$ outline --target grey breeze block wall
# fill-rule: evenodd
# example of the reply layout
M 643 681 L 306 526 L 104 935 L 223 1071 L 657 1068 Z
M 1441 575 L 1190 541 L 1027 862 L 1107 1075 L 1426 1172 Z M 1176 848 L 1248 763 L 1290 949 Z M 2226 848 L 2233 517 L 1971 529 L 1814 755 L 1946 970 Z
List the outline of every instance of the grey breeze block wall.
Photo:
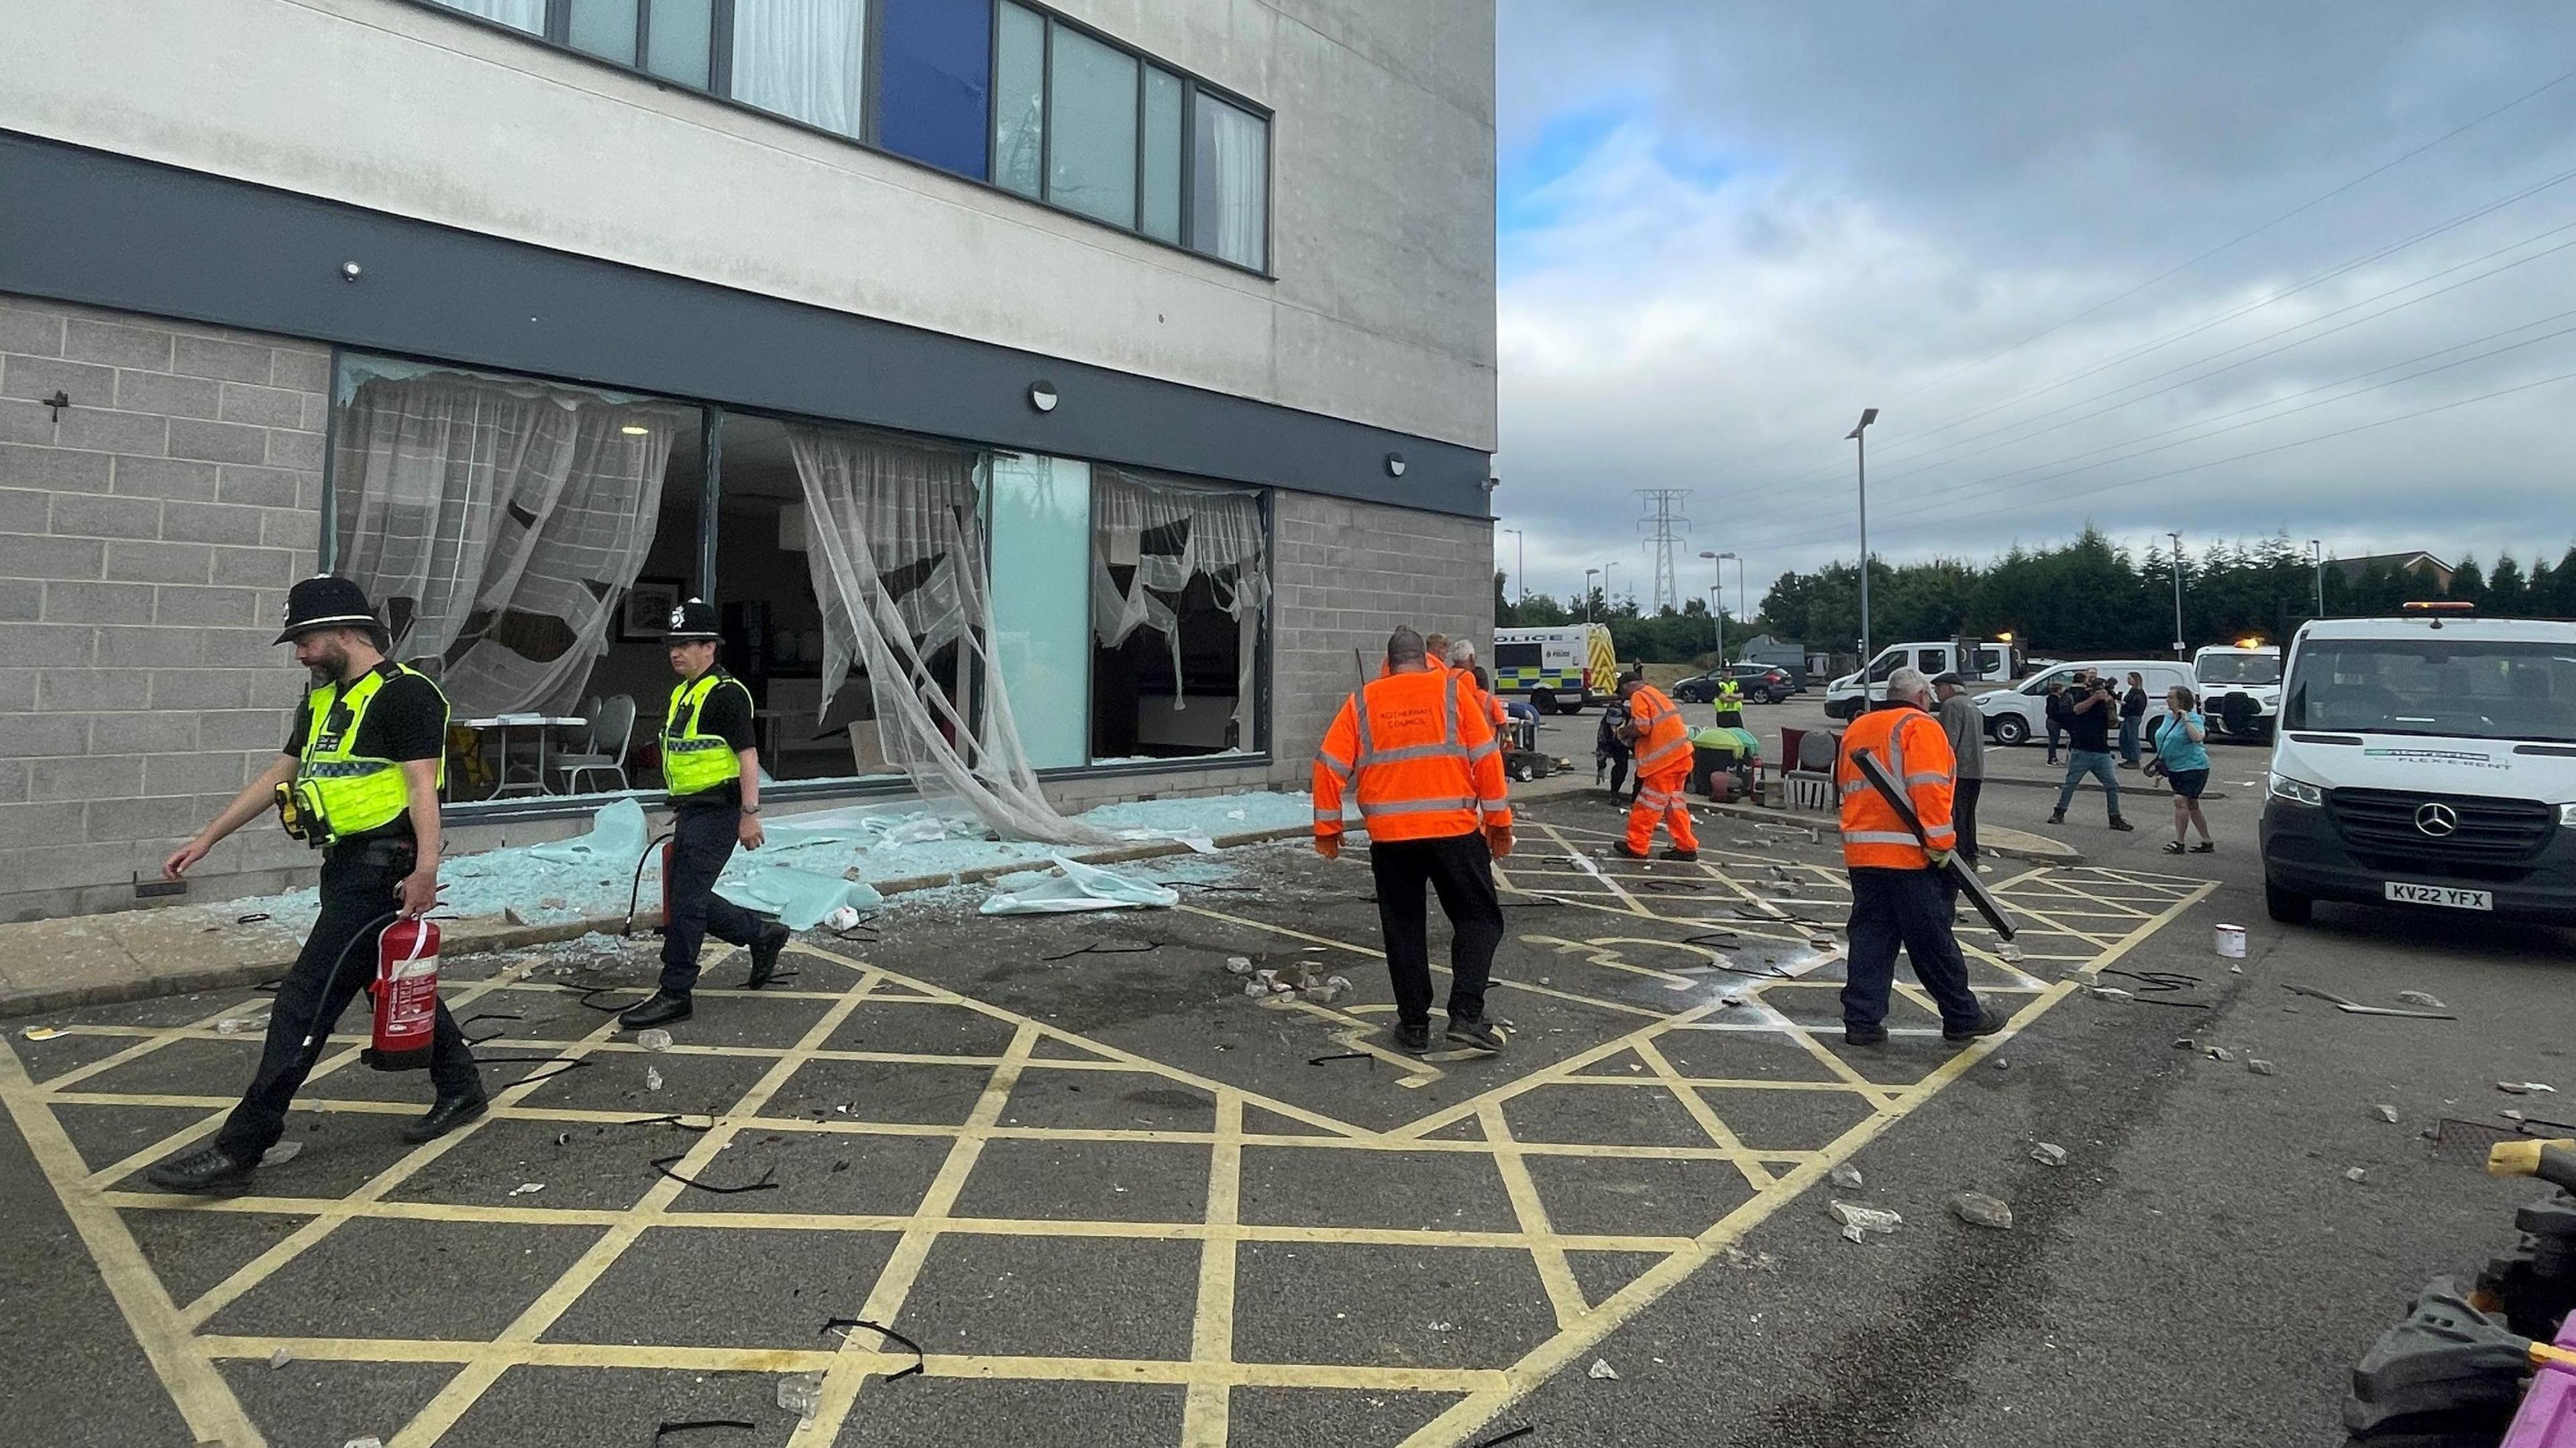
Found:
M 326 346 L 0 295 L 0 920 L 131 905 L 133 872 L 157 878 L 159 863 L 275 755 L 304 676 L 272 642 L 289 585 L 315 568 L 329 369 Z M 206 877 L 241 876 L 224 894 L 276 888 L 309 852 L 272 829 L 245 829 L 199 869 Z M 68 396 L 59 411 L 39 399 Z

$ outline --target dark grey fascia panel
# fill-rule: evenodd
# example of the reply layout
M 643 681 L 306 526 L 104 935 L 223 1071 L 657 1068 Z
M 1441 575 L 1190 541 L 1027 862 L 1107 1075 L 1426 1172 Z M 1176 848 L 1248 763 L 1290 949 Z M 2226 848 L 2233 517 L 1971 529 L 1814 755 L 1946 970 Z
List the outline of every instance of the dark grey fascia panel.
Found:
M 0 291 L 755 409 L 919 432 L 966 441 L 1481 518 L 1488 516 L 1488 455 L 1471 448 L 1201 389 L 746 292 L 168 166 L 0 130 Z M 1029 386 L 1048 380 L 1062 399 L 1051 414 L 1030 406 Z M 1402 477 L 1389 476 L 1389 454 L 1405 459 Z

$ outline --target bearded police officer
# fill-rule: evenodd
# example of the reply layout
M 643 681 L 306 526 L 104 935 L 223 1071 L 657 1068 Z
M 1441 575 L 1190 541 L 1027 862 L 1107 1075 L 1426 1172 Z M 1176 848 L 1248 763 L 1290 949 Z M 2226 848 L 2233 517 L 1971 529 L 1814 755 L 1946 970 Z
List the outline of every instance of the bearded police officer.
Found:
M 656 995 L 621 1014 L 623 1025 L 638 1029 L 689 1019 L 702 939 L 706 935 L 749 948 L 750 968 L 745 988 L 756 989 L 770 981 L 790 931 L 714 894 L 714 885 L 737 844 L 755 850 L 763 843 L 754 706 L 747 687 L 718 666 L 719 619 L 713 605 L 693 598 L 672 611 L 667 639 L 670 663 L 681 680 L 670 697 L 660 742 L 663 770 L 674 816 L 662 973 Z
M 383 656 L 390 639 L 356 583 L 326 575 L 296 584 L 289 594 L 284 631 L 277 637 L 318 680 L 295 718 L 282 754 L 199 834 L 168 857 L 164 875 L 177 880 L 222 840 L 274 804 L 291 832 L 322 849 L 318 918 L 273 1001 L 261 1062 L 243 1099 L 210 1143 L 154 1165 L 148 1179 L 170 1191 L 237 1193 L 281 1134 L 290 1100 L 309 1075 L 346 1005 L 376 975 L 375 941 L 392 919 L 418 917 L 436 905 L 441 825 L 437 793 L 442 781 L 448 703 L 431 679 Z M 485 1113 L 487 1101 L 467 1041 L 442 1002 L 436 1009 L 430 1071 L 436 1094 L 432 1108 L 400 1133 L 407 1142 L 427 1142 Z

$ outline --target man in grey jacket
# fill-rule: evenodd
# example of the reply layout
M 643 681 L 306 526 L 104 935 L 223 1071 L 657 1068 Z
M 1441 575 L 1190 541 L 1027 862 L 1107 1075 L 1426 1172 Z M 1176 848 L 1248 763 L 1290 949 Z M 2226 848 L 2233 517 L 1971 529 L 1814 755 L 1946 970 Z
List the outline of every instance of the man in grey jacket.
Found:
M 1972 867 L 1978 862 L 1977 807 L 1982 788 L 1984 731 L 1983 716 L 1963 690 L 1963 678 L 1955 672 L 1944 672 L 1932 680 L 1937 703 L 1936 716 L 1947 735 L 1956 761 L 1957 773 L 1953 801 L 1953 822 L 1956 829 L 1959 855 Z

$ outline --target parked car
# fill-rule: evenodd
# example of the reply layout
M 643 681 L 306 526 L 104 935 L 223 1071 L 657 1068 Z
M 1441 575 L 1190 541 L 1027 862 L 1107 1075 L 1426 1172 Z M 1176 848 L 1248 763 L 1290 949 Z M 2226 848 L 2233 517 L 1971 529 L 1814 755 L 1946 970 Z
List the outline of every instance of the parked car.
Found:
M 1776 667 L 1756 664 L 1737 664 L 1689 677 L 1676 683 L 1670 691 L 1674 699 L 1691 702 L 1713 702 L 1722 682 L 1732 679 L 1738 686 L 1746 703 L 1779 703 L 1796 692 L 1794 683 L 1786 672 Z
M 1987 735 L 1998 743 L 2009 747 L 2045 735 L 2045 695 L 2050 683 L 2070 683 L 2080 670 L 2089 668 L 2126 688 L 2126 676 L 2133 671 L 2142 675 L 2151 700 L 2150 717 L 2169 689 L 2178 685 L 2198 690 L 2198 682 L 2190 667 L 2168 660 L 2105 659 L 2063 663 L 2008 687 L 1975 694 L 1975 704 L 1984 718 Z

